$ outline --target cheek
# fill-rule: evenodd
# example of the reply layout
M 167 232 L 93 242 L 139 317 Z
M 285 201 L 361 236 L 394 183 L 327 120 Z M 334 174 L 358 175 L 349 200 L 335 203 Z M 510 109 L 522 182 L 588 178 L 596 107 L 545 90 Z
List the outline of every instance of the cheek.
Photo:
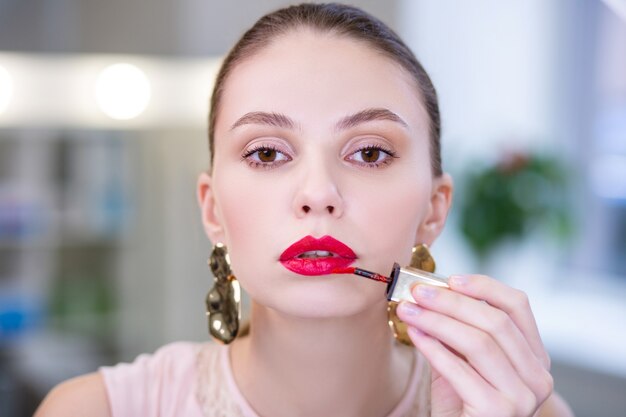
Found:
M 394 180 L 353 193 L 351 200 L 355 201 L 354 214 L 358 232 L 367 244 L 363 248 L 367 254 L 368 263 L 373 262 L 369 267 L 376 268 L 377 271 L 386 272 L 393 262 L 398 262 L 403 265 L 409 264 L 411 249 L 415 243 L 416 233 L 418 226 L 426 216 L 430 192 L 430 182 L 428 174 L 420 177 L 411 172 Z
M 282 191 L 286 187 L 281 187 L 275 183 L 265 185 L 258 178 L 251 178 L 240 171 L 223 169 L 215 182 L 215 187 L 221 219 L 224 227 L 225 239 L 233 265 L 233 269 L 240 269 L 248 264 L 254 266 L 264 259 L 267 261 L 268 254 L 267 250 L 260 250 L 260 246 L 265 242 L 272 242 L 281 231 L 279 226 L 285 217 L 286 197 Z

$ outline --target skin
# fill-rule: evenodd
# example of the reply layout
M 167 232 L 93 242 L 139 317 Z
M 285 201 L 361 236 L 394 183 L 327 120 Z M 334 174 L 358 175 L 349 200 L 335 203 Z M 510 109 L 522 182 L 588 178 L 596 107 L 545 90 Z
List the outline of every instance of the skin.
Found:
M 350 246 L 359 257 L 354 265 L 385 273 L 394 261 L 407 265 L 413 245 L 434 242 L 444 226 L 452 198 L 452 182 L 449 176 L 432 177 L 428 140 L 428 118 L 414 84 L 406 72 L 389 59 L 354 40 L 302 29 L 277 38 L 267 47 L 238 64 L 228 78 L 216 126 L 214 167 L 198 179 L 198 196 L 204 227 L 211 241 L 227 244 L 235 275 L 252 300 L 251 335 L 234 340 L 231 351 L 233 373 L 240 390 L 261 416 L 384 416 L 398 403 L 408 382 L 413 354 L 410 347 L 395 345 L 386 322 L 385 286 L 368 280 L 342 275 L 305 277 L 289 271 L 278 262 L 281 252 L 305 235 L 319 237 L 328 234 Z M 563 402 L 553 392 L 548 360 L 525 295 L 485 276 L 462 276 L 447 290 L 425 292 L 414 288 L 415 303 L 402 303 L 398 316 L 412 327 L 411 339 L 432 365 L 432 416 L 533 416 L 571 416 Z M 100 376 L 93 374 L 60 386 L 46 400 L 36 416 L 77 415 L 110 415 Z M 398 118 L 377 117 L 342 128 L 337 123 L 367 109 L 386 109 Z M 287 116 L 293 125 L 267 124 L 267 117 L 249 117 L 254 111 Z M 375 164 L 367 163 L 367 147 L 380 146 Z M 82 408 L 72 411 L 72 401 Z

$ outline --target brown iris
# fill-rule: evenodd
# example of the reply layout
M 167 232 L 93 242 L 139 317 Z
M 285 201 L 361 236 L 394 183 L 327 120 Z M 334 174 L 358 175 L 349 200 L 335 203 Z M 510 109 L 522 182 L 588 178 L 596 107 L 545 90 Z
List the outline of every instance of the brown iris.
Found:
M 370 163 L 378 161 L 380 154 L 380 149 L 371 148 L 369 149 L 365 149 L 361 150 L 361 156 L 363 161 L 366 162 Z
M 276 150 L 270 149 L 263 149 L 258 151 L 259 160 L 263 162 L 272 162 L 276 160 L 276 154 L 277 154 Z

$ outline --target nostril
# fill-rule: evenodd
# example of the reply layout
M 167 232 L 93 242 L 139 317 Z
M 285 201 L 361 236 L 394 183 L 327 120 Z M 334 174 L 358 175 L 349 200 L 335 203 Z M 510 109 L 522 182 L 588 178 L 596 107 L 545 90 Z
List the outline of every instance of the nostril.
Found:
M 307 214 L 312 211 L 312 210 L 311 206 L 307 205 L 304 205 L 301 207 L 302 213 Z M 330 205 L 328 206 L 326 206 L 326 211 L 327 210 L 329 214 L 333 214 L 335 210 L 335 207 Z

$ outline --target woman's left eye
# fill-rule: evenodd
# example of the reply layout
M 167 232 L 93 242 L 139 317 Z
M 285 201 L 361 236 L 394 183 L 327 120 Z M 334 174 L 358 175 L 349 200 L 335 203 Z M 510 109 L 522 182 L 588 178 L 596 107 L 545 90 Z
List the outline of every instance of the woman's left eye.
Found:
M 368 145 L 349 155 L 345 160 L 350 160 L 364 166 L 378 167 L 390 164 L 394 158 L 397 158 L 396 153 L 389 149 L 374 145 Z
M 255 147 L 247 151 L 242 155 L 242 159 L 247 161 L 250 166 L 255 167 L 271 168 L 288 161 L 291 160 L 291 157 L 272 146 L 263 145 L 261 146 Z

